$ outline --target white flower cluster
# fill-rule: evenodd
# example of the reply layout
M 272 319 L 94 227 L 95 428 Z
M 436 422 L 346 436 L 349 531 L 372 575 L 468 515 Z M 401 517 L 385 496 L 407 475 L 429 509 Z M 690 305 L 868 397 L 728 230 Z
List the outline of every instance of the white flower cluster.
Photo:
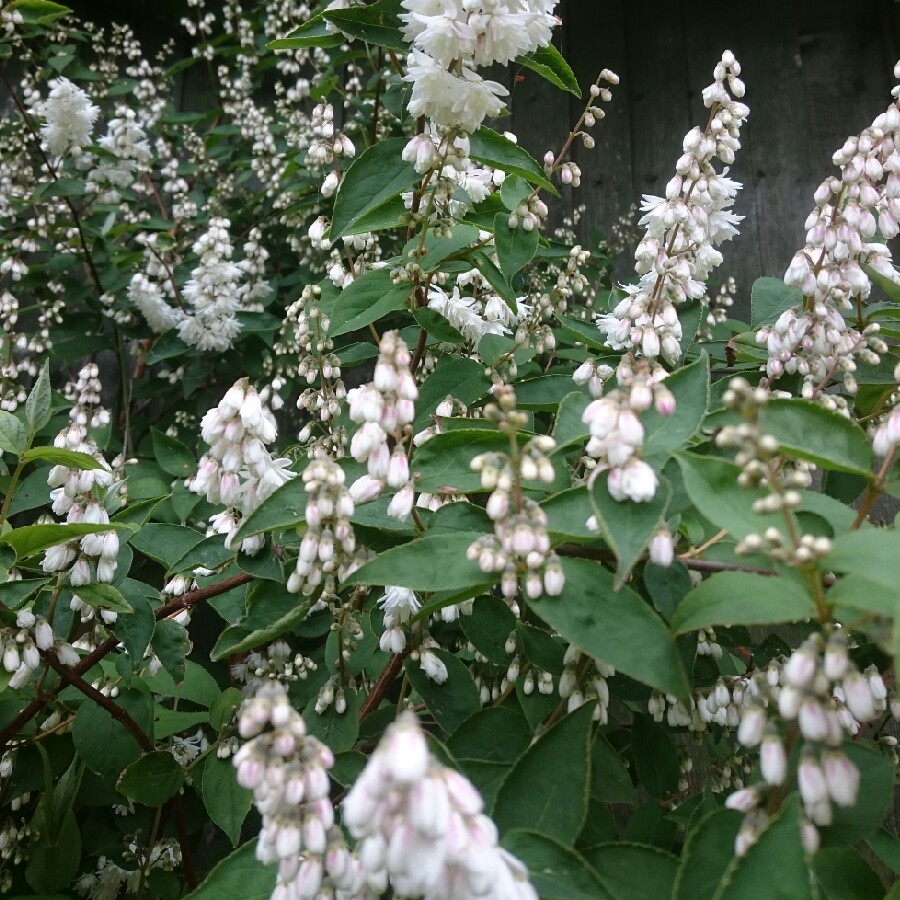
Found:
M 340 167 L 338 163 L 341 158 L 352 159 L 356 152 L 354 145 L 346 135 L 335 132 L 333 105 L 325 103 L 319 103 L 314 107 L 310 123 L 311 138 L 307 150 L 306 161 L 310 168 L 319 169 L 331 166 L 324 178 L 320 191 L 323 197 L 328 198 L 334 195 L 340 184 Z
M 357 853 L 365 868 L 367 881 L 373 892 L 384 892 L 389 882 L 396 895 L 438 900 L 537 900 L 537 894 L 529 883 L 525 866 L 497 845 L 497 828 L 483 812 L 483 801 L 471 783 L 457 772 L 443 766 L 430 755 L 425 737 L 414 715 L 406 712 L 389 728 L 343 803 L 343 823 L 357 840 Z
M 411 354 L 397 331 L 388 331 L 382 335 L 372 383 L 348 391 L 349 418 L 360 425 L 351 439 L 350 453 L 357 462 L 367 462 L 368 474 L 356 480 L 349 490 L 355 503 L 365 503 L 378 497 L 386 485 L 396 492 L 386 512 L 394 518 L 405 519 L 413 509 L 414 487 L 410 475 L 406 447 L 415 413 L 414 402 L 418 397 L 418 389 L 410 369 Z M 393 451 L 388 444 L 392 439 L 394 443 Z
M 109 412 L 100 405 L 100 386 L 98 365 L 91 363 L 81 368 L 74 389 L 74 404 L 69 414 L 71 422 L 54 438 L 54 446 L 83 453 L 94 458 L 101 466 L 95 469 L 70 468 L 63 465 L 53 465 L 48 475 L 53 512 L 59 516 L 66 515 L 66 522 L 100 525 L 110 523 L 108 508 L 118 505 L 111 500 L 116 478 L 91 434 L 91 430 L 103 427 L 110 422 Z M 72 587 L 90 583 L 92 579 L 91 562 L 95 565 L 96 581 L 109 583 L 114 577 L 120 540 L 115 530 L 86 535 L 77 541 L 72 541 L 49 548 L 45 553 L 42 565 L 44 572 L 58 572 L 70 567 L 69 582 Z
M 432 283 L 428 292 L 428 307 L 439 313 L 475 347 L 485 334 L 509 334 L 512 326 L 531 313 L 531 307 L 524 302 L 524 298 L 517 298 L 517 313 L 513 312 L 503 299 L 492 293 L 490 287 L 485 283 L 477 269 L 457 277 L 456 283 L 450 293 L 440 286 Z M 471 290 L 474 283 L 478 297 L 461 295 L 460 288 Z
M 354 501 L 344 484 L 345 478 L 343 470 L 331 458 L 323 457 L 312 460 L 302 474 L 305 490 L 310 495 L 305 508 L 306 530 L 301 541 L 295 571 L 288 577 L 287 590 L 292 593 L 312 594 L 320 584 L 324 595 L 335 595 L 338 582 L 353 564 L 352 556 L 356 548 L 356 539 L 350 520 L 355 508 Z
M 262 685 L 254 696 L 244 702 L 239 715 L 239 732 L 247 741 L 233 757 L 239 784 L 253 792 L 254 802 L 263 820 L 256 851 L 257 859 L 264 863 L 278 863 L 278 876 L 271 900 L 311 900 L 324 895 L 340 900 L 365 900 L 372 895 L 366 888 L 366 876 L 358 860 L 347 848 L 340 828 L 335 825 L 328 772 L 334 762 L 332 751 L 314 736 L 308 735 L 302 716 L 291 707 L 285 688 L 279 682 L 271 681 Z
M 44 119 L 45 123 L 41 128 L 44 149 L 53 157 L 61 157 L 70 152 L 74 156 L 79 155 L 84 147 L 90 145 L 93 126 L 100 113 L 99 107 L 93 105 L 85 92 L 67 78 L 61 77 L 51 81 L 49 85 L 51 89 L 46 99 L 35 105 L 35 113 Z
M 242 270 L 231 259 L 233 252 L 229 231 L 231 221 L 222 217 L 212 217 L 208 229 L 193 245 L 193 252 L 200 257 L 199 265 L 193 269 L 191 277 L 182 289 L 182 294 L 193 309 L 193 315 L 185 315 L 177 325 L 179 335 L 185 343 L 204 351 L 224 351 L 231 347 L 241 328 L 235 314 L 242 307 L 240 285 Z
M 589 657 L 574 645 L 570 644 L 567 648 L 564 657 L 565 667 L 558 684 L 558 692 L 561 698 L 567 700 L 567 712 L 571 712 L 588 702 L 596 701 L 593 718 L 602 725 L 608 724 L 609 691 L 607 679 L 615 675 L 615 668 L 611 665 Z
M 107 133 L 98 140 L 98 145 L 111 154 L 113 159 L 99 157 L 94 167 L 87 175 L 87 190 L 98 194 L 98 203 L 118 203 L 121 198 L 118 190 L 129 188 L 151 158 L 151 151 L 145 132 L 138 120 L 134 110 L 124 107 L 117 110 L 116 116 L 108 122 Z
M 29 609 L 20 609 L 16 614 L 16 627 L 0 629 L 0 649 L 3 669 L 11 675 L 9 687 L 16 689 L 26 686 L 32 674 L 40 665 L 40 656 L 41 652 L 53 649 L 56 656 L 64 665 L 74 665 L 79 661 L 78 653 L 66 642 L 61 640 L 57 642 L 51 624 L 42 616 L 37 616 Z
M 848 325 L 840 310 L 855 310 L 854 301 L 868 298 L 872 285 L 864 265 L 898 285 L 900 277 L 893 267 L 887 241 L 900 234 L 900 99 L 900 88 L 894 88 L 895 101 L 857 136 L 850 136 L 841 149 L 834 154 L 833 163 L 841 168 L 841 177 L 829 177 L 815 191 L 816 206 L 806 220 L 807 238 L 805 247 L 796 253 L 784 277 L 785 284 L 799 287 L 804 296 L 803 307 L 786 310 L 773 325 L 761 328 L 756 341 L 767 346 L 768 358 L 766 369 L 769 378 L 796 372 L 804 377 L 803 396 L 816 397 L 831 378 L 841 376 L 848 394 L 856 392 L 856 359 L 874 365 L 888 348 L 877 336 L 878 324 L 872 324 L 861 332 Z M 895 77 L 900 78 L 900 62 L 894 69 Z
M 520 55 L 529 53 L 549 43 L 552 29 L 557 22 L 551 13 L 556 4 L 555 0 L 508 0 L 502 4 L 488 0 L 477 2 L 473 0 L 403 0 L 402 5 L 408 12 L 402 15 L 404 39 L 413 45 L 405 79 L 413 84 L 412 95 L 407 108 L 413 117 L 426 116 L 439 125 L 457 128 L 467 132 L 475 131 L 486 116 L 497 116 L 503 109 L 508 90 L 498 83 L 484 80 L 475 70 L 475 66 L 488 66 L 496 62 L 506 65 Z
M 590 485 L 602 471 L 609 471 L 607 485 L 610 495 L 617 501 L 647 502 L 655 496 L 658 480 L 656 473 L 639 455 L 644 439 L 644 429 L 638 414 L 654 406 L 661 415 L 671 415 L 675 408 L 674 398 L 662 380 L 666 374 L 662 367 L 649 365 L 646 360 L 636 360 L 629 354 L 625 354 L 616 372 L 619 387 L 591 402 L 582 415 L 582 421 L 588 426 L 591 436 L 585 451 L 591 462 Z M 589 527 L 596 528 L 595 516 L 588 520 Z
M 383 622 L 384 630 L 381 636 L 379 644 L 382 651 L 394 654 L 403 652 L 406 646 L 406 636 L 404 627 L 422 606 L 413 591 L 399 586 L 386 586 L 384 595 L 378 600 L 378 605 L 384 612 Z
M 706 297 L 706 280 L 723 259 L 716 246 L 738 234 L 736 226 L 741 220 L 730 208 L 741 185 L 714 169 L 715 158 L 730 166 L 740 145 L 739 132 L 750 111 L 739 99 L 745 92 L 739 76 L 741 67 L 730 51 L 726 51 L 714 71 L 715 81 L 703 91 L 704 104 L 711 112 L 705 131 L 696 126 L 685 136 L 682 155 L 676 165 L 676 175 L 668 182 L 664 197 L 645 195 L 640 223 L 647 229 L 635 252 L 635 269 L 640 278 L 637 284 L 623 287 L 627 295 L 611 313 L 599 315 L 598 324 L 607 337 L 607 344 L 615 350 L 636 348 L 648 359 L 662 358 L 673 365 L 680 359 L 682 331 L 678 316 L 678 305 Z
M 290 459 L 274 458 L 265 447 L 277 438 L 277 426 L 273 415 L 266 402 L 268 389 L 258 393 L 247 378 L 242 378 L 229 389 L 217 406 L 206 413 L 201 422 L 201 436 L 211 449 L 199 461 L 197 473 L 184 483 L 193 493 L 204 494 L 210 503 L 226 505 L 227 509 L 210 517 L 209 533 L 225 534 L 225 546 L 230 547 L 232 538 L 243 520 L 278 488 L 297 474 L 289 469 Z M 241 540 L 241 551 L 254 555 L 264 545 L 264 535 L 258 535 Z
M 122 854 L 127 867 L 120 866 L 104 854 L 98 858 L 96 871 L 85 873 L 75 881 L 73 887 L 81 896 L 96 900 L 109 900 L 122 895 L 137 894 L 144 879 L 155 869 L 170 872 L 181 864 L 182 854 L 178 842 L 170 837 L 154 843 L 149 849 L 133 840 L 128 843 L 127 851 Z
M 833 630 L 827 640 L 817 631 L 781 665 L 771 664 L 764 679 L 748 679 L 739 704 L 738 741 L 746 747 L 759 747 L 762 782 L 730 795 L 725 805 L 749 814 L 736 840 L 736 853 L 741 854 L 752 845 L 767 819 L 759 804 L 767 791 L 784 784 L 789 776 L 788 756 L 778 723 L 795 723 L 803 744 L 796 777 L 806 819 L 803 834 L 807 852 L 814 852 L 818 845 L 817 828 L 832 824 L 833 806 L 852 807 L 857 801 L 860 773 L 841 748 L 845 740 L 858 734 L 861 724 L 877 718 L 887 708 L 887 691 L 879 672 L 872 666 L 862 674 L 848 657 L 848 638 L 842 630 Z M 722 686 L 726 703 L 728 691 Z

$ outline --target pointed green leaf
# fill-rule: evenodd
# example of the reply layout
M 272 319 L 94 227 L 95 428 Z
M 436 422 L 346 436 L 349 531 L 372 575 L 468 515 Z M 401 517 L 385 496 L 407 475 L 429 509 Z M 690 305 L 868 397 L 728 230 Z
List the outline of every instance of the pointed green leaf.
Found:
M 45 361 L 43 366 L 25 402 L 25 418 L 29 431 L 32 436 L 48 423 L 51 413 L 51 394 L 49 372 L 49 361 Z
M 220 759 L 214 752 L 207 756 L 203 769 L 202 794 L 204 803 L 212 821 L 222 829 L 235 847 L 240 839 L 241 827 L 250 809 L 252 802 L 252 795 L 250 791 L 240 786 L 237 782 L 235 771 L 230 758 Z
M 449 652 L 435 648 L 432 652 L 438 657 L 447 669 L 447 679 L 441 684 L 429 678 L 418 661 L 407 659 L 404 663 L 404 669 L 411 686 L 422 699 L 437 723 L 446 733 L 451 734 L 465 721 L 480 710 L 481 706 L 479 692 L 466 665 Z
M 567 62 L 559 52 L 551 43 L 546 46 L 541 47 L 529 54 L 517 57 L 516 63 L 532 70 L 560 89 L 572 94 L 580 99 L 582 95 L 576 76 Z
M 117 789 L 136 802 L 153 807 L 159 806 L 178 792 L 184 783 L 185 774 L 183 769 L 168 750 L 162 750 L 147 753 L 123 771 L 117 782 Z
M 37 460 L 45 461 L 55 465 L 61 465 L 71 469 L 88 470 L 101 470 L 106 469 L 102 462 L 87 454 L 62 448 L 48 447 L 34 447 L 22 453 L 22 460 L 26 462 Z
M 257 840 L 252 840 L 242 846 L 216 865 L 199 886 L 186 896 L 185 900 L 268 900 L 276 886 L 277 866 L 263 864 L 255 858 Z
M 678 370 L 666 379 L 664 383 L 672 393 L 676 403 L 675 412 L 670 416 L 663 416 L 653 407 L 641 414 L 641 421 L 645 434 L 642 452 L 645 458 L 670 453 L 683 447 L 698 430 L 706 414 L 709 400 L 709 359 L 704 351 L 696 361 Z
M 374 269 L 365 273 L 354 281 L 340 293 L 333 308 L 329 330 L 329 337 L 334 337 L 363 328 L 390 313 L 404 308 L 411 289 L 408 283 L 394 285 L 389 269 Z
M 771 277 L 761 277 L 754 282 L 751 289 L 751 328 L 758 329 L 763 325 L 773 324 L 783 312 L 800 305 L 803 299 L 802 291 L 798 288 L 786 285 L 782 279 Z
M 535 228 L 528 232 L 520 223 L 516 228 L 510 228 L 507 213 L 499 213 L 494 219 L 494 237 L 497 256 L 500 269 L 507 280 L 511 281 L 514 275 L 532 260 L 538 245 L 539 233 Z
M 110 584 L 100 583 L 91 583 L 72 588 L 73 592 L 84 602 L 97 609 L 103 609 L 122 614 L 128 614 L 134 612 L 133 608 L 118 588 Z
M 94 525 L 82 523 L 34 525 L 18 528 L 0 537 L 0 544 L 8 545 L 16 553 L 17 559 L 25 559 L 51 547 L 85 535 L 116 531 L 121 534 L 133 531 L 131 527 L 112 522 L 104 525 Z
M 677 857 L 654 846 L 636 843 L 607 843 L 593 848 L 583 854 L 587 862 L 599 873 L 610 890 L 620 900 L 658 900 L 671 898 L 678 866 Z
M 589 791 L 593 703 L 588 703 L 558 722 L 529 747 L 515 764 L 497 794 L 491 814 L 501 834 L 516 828 L 529 828 L 567 844 L 573 843 L 581 829 L 587 810 Z
M 673 900 L 712 900 L 724 873 L 734 858 L 734 842 L 744 816 L 738 812 L 728 809 L 719 809 L 707 815 L 696 824 L 687 836 L 672 896 Z
M 28 444 L 28 436 L 26 428 L 22 421 L 10 411 L 0 410 L 0 451 L 18 456 L 22 456 Z
M 534 184 L 542 187 L 558 197 L 558 192 L 547 177 L 539 163 L 521 147 L 486 126 L 482 126 L 470 136 L 470 158 L 511 174 L 517 175 Z

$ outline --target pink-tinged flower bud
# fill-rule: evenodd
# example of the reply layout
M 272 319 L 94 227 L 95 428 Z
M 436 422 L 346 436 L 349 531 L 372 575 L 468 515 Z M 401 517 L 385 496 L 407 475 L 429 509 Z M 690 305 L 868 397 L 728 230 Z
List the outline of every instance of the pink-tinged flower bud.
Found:
M 54 636 L 52 628 L 46 619 L 41 618 L 36 621 L 34 633 L 35 637 L 35 643 L 40 650 L 47 651 L 53 644 L 54 640 Z
M 91 579 L 90 567 L 86 559 L 83 558 L 76 561 L 69 572 L 69 583 L 73 586 L 78 586 L 90 583 Z
M 807 647 L 801 647 L 793 652 L 783 669 L 784 678 L 787 683 L 797 688 L 803 688 L 810 684 L 815 674 L 816 668 L 815 653 Z
M 651 540 L 648 550 L 650 560 L 657 565 L 664 567 L 669 567 L 674 560 L 674 542 L 671 534 L 668 529 L 664 527 L 658 531 Z
M 828 799 L 828 792 L 824 774 L 816 759 L 810 754 L 805 754 L 798 765 L 797 776 L 799 790 L 805 806 L 809 809 Z
M 403 487 L 391 500 L 386 511 L 388 516 L 401 520 L 406 519 L 411 513 L 414 503 L 414 489 L 411 482 Z
M 740 743 L 748 747 L 756 746 L 762 741 L 767 721 L 766 711 L 761 706 L 751 706 L 743 712 L 737 736 Z
M 851 672 L 844 680 L 842 684 L 846 706 L 855 719 L 861 722 L 867 722 L 876 717 L 876 711 L 872 694 L 868 680 L 858 672 Z
M 725 801 L 725 807 L 736 810 L 740 812 L 747 813 L 755 809 L 759 801 L 759 796 L 756 790 L 752 788 L 745 788 L 730 795 Z
M 429 763 L 429 753 L 425 739 L 414 719 L 405 721 L 402 719 L 390 728 L 384 740 L 384 756 L 387 773 L 394 780 L 403 784 L 410 784 L 424 779 Z
M 827 717 L 825 711 L 819 702 L 813 698 L 807 697 L 801 703 L 798 715 L 800 729 L 803 736 L 806 740 L 821 742 L 825 740 L 829 732 Z
M 763 778 L 768 784 L 779 785 L 783 783 L 786 777 L 787 769 L 787 760 L 784 745 L 778 736 L 774 734 L 769 734 L 763 740 L 760 751 L 760 767 Z
M 76 650 L 69 644 L 65 642 L 60 642 L 56 648 L 56 655 L 60 663 L 66 666 L 73 666 L 78 664 L 80 658 Z
M 824 658 L 824 671 L 827 678 L 831 681 L 838 681 L 846 675 L 848 668 L 848 655 L 846 634 L 836 630 L 828 639 Z
M 803 698 L 801 692 L 789 685 L 785 685 L 781 690 L 778 697 L 779 711 L 781 717 L 787 721 L 792 721 L 797 718 Z
M 860 772 L 844 753 L 838 751 L 824 753 L 822 760 L 822 766 L 829 796 L 838 806 L 849 807 L 855 805 L 858 797 L 860 778 Z

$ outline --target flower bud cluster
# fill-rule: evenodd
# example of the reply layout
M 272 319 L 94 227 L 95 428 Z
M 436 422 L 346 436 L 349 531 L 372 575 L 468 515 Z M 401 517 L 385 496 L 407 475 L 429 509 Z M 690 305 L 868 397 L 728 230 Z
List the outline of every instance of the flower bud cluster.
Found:
M 553 482 L 555 476 L 553 466 L 548 456 L 556 444 L 548 435 L 536 435 L 519 450 L 516 433 L 526 424 L 526 416 L 517 410 L 515 392 L 510 386 L 501 384 L 494 387 L 496 402 L 485 406 L 484 417 L 495 422 L 501 432 L 509 436 L 514 449 L 511 453 L 490 453 L 477 456 L 470 463 L 471 469 L 480 472 L 482 488 L 492 491 L 486 505 L 486 512 L 494 523 L 494 534 L 480 537 L 467 550 L 468 560 L 477 560 L 482 572 L 501 573 L 501 593 L 511 603 L 518 594 L 520 575 L 524 580 L 524 592 L 531 600 L 543 595 L 558 596 L 563 590 L 565 579 L 560 559 L 551 549 L 547 515 L 535 500 L 522 496 L 522 482 L 527 481 Z
M 858 734 L 861 723 L 872 721 L 887 709 L 887 691 L 879 672 L 872 666 L 862 674 L 849 657 L 847 634 L 835 628 L 827 637 L 816 631 L 781 665 L 771 663 L 765 677 L 752 680 L 754 697 L 744 700 L 737 732 L 738 742 L 749 748 L 759 747 L 762 782 L 731 795 L 725 805 L 755 814 L 738 835 L 736 852 L 744 852 L 752 843 L 766 819 L 758 808 L 765 793 L 786 783 L 790 775 L 788 756 L 781 734 L 784 728 L 795 731 L 803 742 L 795 776 L 806 816 L 805 839 L 809 853 L 819 844 L 816 828 L 832 824 L 834 806 L 851 807 L 856 804 L 861 773 L 841 748 L 844 741 Z
M 834 377 L 842 376 L 846 392 L 855 393 L 857 360 L 875 365 L 888 346 L 877 336 L 877 323 L 860 331 L 848 325 L 840 310 L 853 310 L 855 301 L 867 299 L 872 285 L 865 266 L 894 283 L 900 283 L 886 242 L 900 233 L 900 102 L 895 88 L 893 103 L 857 136 L 850 136 L 832 160 L 841 170 L 840 178 L 829 176 L 815 192 L 815 208 L 806 220 L 807 236 L 806 246 L 795 254 L 784 277 L 785 284 L 799 287 L 805 297 L 802 306 L 786 310 L 773 325 L 760 329 L 756 342 L 766 345 L 769 358 L 765 369 L 770 378 L 797 371 L 804 379 L 803 396 L 825 399 L 821 388 Z M 900 62 L 894 76 L 900 78 Z
M 405 627 L 422 606 L 414 592 L 406 588 L 395 586 L 386 586 L 384 595 L 378 600 L 378 605 L 384 612 L 383 624 L 384 628 L 379 644 L 382 651 L 394 654 L 401 653 L 405 649 L 407 641 Z
M 65 641 L 56 639 L 52 626 L 43 616 L 37 616 L 28 608 L 22 608 L 16 612 L 16 626 L 0 628 L 0 649 L 3 669 L 11 675 L 9 686 L 15 689 L 20 688 L 28 683 L 32 674 L 41 664 L 41 652 L 52 651 L 63 665 L 75 665 L 79 659 L 77 652 Z
M 276 680 L 262 685 L 254 696 L 244 702 L 239 714 L 239 732 L 246 742 L 233 757 L 238 783 L 253 792 L 254 802 L 263 819 L 256 850 L 257 860 L 278 865 L 277 881 L 271 900 L 312 900 L 326 891 L 346 900 L 368 897 L 361 864 L 347 848 L 340 828 L 335 825 L 328 772 L 334 762 L 332 750 L 308 733 L 303 718 L 291 707 L 285 688 Z
M 396 895 L 439 900 L 530 900 L 538 895 L 528 882 L 527 870 L 520 862 L 498 846 L 496 825 L 483 812 L 483 801 L 471 783 L 456 771 L 444 767 L 429 753 L 427 742 L 413 713 L 404 713 L 388 730 L 344 801 L 343 823 L 357 840 L 357 851 L 365 867 L 368 887 L 377 894 L 384 891 L 389 883 Z
M 602 396 L 605 384 L 615 372 L 609 365 L 598 363 L 595 357 L 591 356 L 575 370 L 572 377 L 574 382 L 580 386 L 587 386 L 590 395 L 596 399 Z
M 330 458 L 322 457 L 311 461 L 302 474 L 305 490 L 309 495 L 305 509 L 306 530 L 303 534 L 295 570 L 287 581 L 288 592 L 310 595 L 321 585 L 325 595 L 336 594 L 338 582 L 352 562 L 352 556 L 356 548 L 356 539 L 350 520 L 355 508 L 353 499 L 344 485 L 345 478 L 343 470 Z
M 411 436 L 411 426 L 415 416 L 414 402 L 419 395 L 411 369 L 411 354 L 397 331 L 388 331 L 382 335 L 379 345 L 379 357 L 375 367 L 373 382 L 348 392 L 349 418 L 360 425 L 350 441 L 350 453 L 357 462 L 367 462 L 368 474 L 357 480 L 349 489 L 355 503 L 365 503 L 378 497 L 386 485 L 396 492 L 386 512 L 394 518 L 405 519 L 411 512 L 414 500 L 414 488 L 410 473 L 405 441 Z
M 250 685 L 251 689 L 257 688 L 262 682 L 272 680 L 284 683 L 290 683 L 299 680 L 306 680 L 310 672 L 316 671 L 317 665 L 312 659 L 304 657 L 302 653 L 295 653 L 285 640 L 276 640 L 259 650 L 250 652 L 240 661 L 231 666 L 232 678 Z
M 886 459 L 890 457 L 895 453 L 897 445 L 900 444 L 900 403 L 892 407 L 877 425 L 872 433 L 872 446 L 875 453 L 878 457 Z M 897 377 L 900 371 L 894 371 L 895 381 L 900 381 Z
M 277 438 L 277 425 L 267 403 L 268 387 L 259 392 L 243 377 L 229 389 L 217 406 L 207 412 L 201 421 L 201 436 L 211 449 L 200 459 L 197 473 L 184 483 L 191 492 L 205 495 L 210 504 L 225 504 L 227 508 L 211 517 L 208 533 L 225 534 L 225 545 L 228 549 L 242 521 L 278 488 L 297 474 L 289 469 L 290 459 L 274 458 L 265 447 Z M 264 545 L 264 536 L 259 535 L 241 540 L 241 551 L 255 555 Z
M 609 691 L 607 679 L 615 675 L 615 667 L 590 657 L 573 645 L 569 645 L 564 656 L 565 669 L 559 679 L 558 692 L 561 698 L 567 700 L 567 711 L 571 712 L 588 702 L 596 700 L 597 704 L 593 716 L 602 726 L 608 723 Z
M 310 458 L 323 451 L 335 457 L 342 456 L 346 438 L 342 428 L 334 428 L 332 423 L 341 410 L 341 404 L 347 393 L 343 382 L 340 359 L 333 352 L 333 341 L 326 335 L 331 322 L 327 314 L 320 310 L 321 288 L 317 285 L 306 285 L 298 299 L 288 307 L 274 350 L 276 357 L 276 371 L 291 379 L 295 377 L 303 378 L 309 387 L 298 396 L 297 408 L 309 418 L 299 433 L 299 441 L 306 446 Z M 324 437 L 312 439 L 317 422 L 325 430 Z
M 610 495 L 617 501 L 647 502 L 654 497 L 658 483 L 657 475 L 651 467 L 639 457 L 644 438 L 644 430 L 638 415 L 653 404 L 662 415 L 670 415 L 674 410 L 674 398 L 662 381 L 666 373 L 660 366 L 649 367 L 645 360 L 635 360 L 627 353 L 620 364 L 616 373 L 619 387 L 592 401 L 582 415 L 582 421 L 588 426 L 591 436 L 585 451 L 591 462 L 590 485 L 602 471 L 609 471 L 607 484 Z
M 96 193 L 98 202 L 116 204 L 122 199 L 119 190 L 129 188 L 143 171 L 147 171 L 147 164 L 151 157 L 151 150 L 144 131 L 134 110 L 126 107 L 119 107 L 107 126 L 107 134 L 100 138 L 97 143 L 112 154 L 112 159 L 99 157 L 87 177 L 87 188 L 89 192 Z
M 329 103 L 319 103 L 314 107 L 310 123 L 311 138 L 307 149 L 306 162 L 312 170 L 330 167 L 320 188 L 323 197 L 329 198 L 337 191 L 341 179 L 340 158 L 352 159 L 356 152 L 354 144 L 347 136 L 335 131 L 333 106 Z
M 726 51 L 714 71 L 714 82 L 702 92 L 705 106 L 711 110 L 706 130 L 695 127 L 684 138 L 683 153 L 676 166 L 676 175 L 668 182 L 664 197 L 645 195 L 640 223 L 647 229 L 635 253 L 638 284 L 623 287 L 627 295 L 610 313 L 598 315 L 598 323 L 612 349 L 639 349 L 648 360 L 660 357 L 673 365 L 680 359 L 682 331 L 676 308 L 685 302 L 702 298 L 706 292 L 706 280 L 723 259 L 717 246 L 738 234 L 736 226 L 743 218 L 730 211 L 740 184 L 727 177 L 727 167 L 720 175 L 712 165 L 715 158 L 730 166 L 740 145 L 740 130 L 750 111 L 740 100 L 744 93 L 740 65 L 730 51 Z
M 53 512 L 59 516 L 65 515 L 67 523 L 102 525 L 109 523 L 109 510 L 117 508 L 121 502 L 117 494 L 116 476 L 96 444 L 90 431 L 106 426 L 110 419 L 109 413 L 100 403 L 100 385 L 98 365 L 91 363 L 81 369 L 74 387 L 66 392 L 75 403 L 69 413 L 70 423 L 54 438 L 54 446 L 82 453 L 94 458 L 100 466 L 95 469 L 70 468 L 59 464 L 52 467 L 48 475 Z M 42 567 L 45 572 L 59 572 L 69 568 L 69 583 L 74 587 L 95 581 L 110 582 L 114 577 L 120 540 L 115 530 L 86 535 L 80 539 L 51 547 L 45 552 Z

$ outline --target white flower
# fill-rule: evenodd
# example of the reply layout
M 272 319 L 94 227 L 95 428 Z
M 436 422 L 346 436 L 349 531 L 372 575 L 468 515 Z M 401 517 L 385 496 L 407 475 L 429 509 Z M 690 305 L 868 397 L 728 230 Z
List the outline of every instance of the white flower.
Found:
M 44 147 L 52 156 L 60 157 L 71 151 L 75 155 L 80 154 L 83 147 L 90 145 L 93 125 L 99 115 L 99 107 L 93 105 L 85 92 L 64 76 L 50 82 L 51 90 L 46 100 L 37 106 L 36 112 L 47 121 L 40 129 L 44 139 Z
M 629 499 L 635 502 L 647 502 L 654 497 L 658 483 L 656 473 L 648 464 L 641 460 L 632 458 L 621 469 L 610 469 L 607 485 L 610 495 L 619 502 Z
M 424 650 L 420 656 L 420 666 L 428 678 L 439 684 L 443 684 L 448 679 L 449 675 L 446 665 L 432 650 Z

